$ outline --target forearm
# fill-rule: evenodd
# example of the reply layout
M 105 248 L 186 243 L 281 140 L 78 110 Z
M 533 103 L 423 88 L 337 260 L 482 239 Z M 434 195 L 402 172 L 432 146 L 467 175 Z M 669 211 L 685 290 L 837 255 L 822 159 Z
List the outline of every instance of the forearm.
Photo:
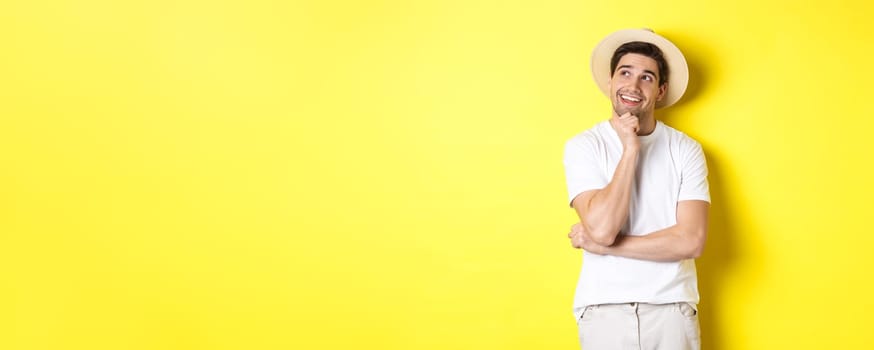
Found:
M 635 175 L 638 152 L 637 148 L 626 148 L 614 172 L 612 179 L 605 188 L 596 192 L 589 198 L 587 203 L 580 203 L 575 207 L 587 231 L 594 240 L 604 245 L 611 245 L 618 235 L 620 230 L 628 219 L 631 190 Z
M 574 247 L 583 249 L 592 253 L 602 255 L 611 255 L 635 259 L 664 262 L 671 262 L 689 259 L 698 258 L 702 253 L 706 239 L 708 223 L 709 202 L 698 200 L 679 201 L 677 208 L 677 223 L 670 227 L 641 236 L 629 235 L 620 235 L 612 245 L 601 244 L 594 239 L 583 225 L 574 225 L 569 235 Z
M 683 232 L 681 227 L 676 225 L 666 229 L 642 236 L 620 235 L 612 246 L 602 247 L 601 254 L 618 256 L 635 259 L 664 262 L 672 262 L 699 257 L 703 249 L 704 241 L 703 234 L 694 234 Z

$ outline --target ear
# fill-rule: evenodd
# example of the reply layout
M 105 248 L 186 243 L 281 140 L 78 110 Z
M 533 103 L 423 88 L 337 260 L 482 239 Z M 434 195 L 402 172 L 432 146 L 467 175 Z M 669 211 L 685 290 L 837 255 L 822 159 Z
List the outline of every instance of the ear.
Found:
M 668 88 L 668 84 L 666 81 L 665 83 L 659 86 L 659 92 L 657 97 L 657 101 L 661 101 L 666 95 Z

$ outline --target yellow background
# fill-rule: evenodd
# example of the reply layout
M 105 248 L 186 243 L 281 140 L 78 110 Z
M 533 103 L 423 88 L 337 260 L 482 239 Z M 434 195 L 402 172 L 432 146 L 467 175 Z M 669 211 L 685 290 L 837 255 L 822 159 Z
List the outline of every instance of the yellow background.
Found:
M 714 204 L 708 245 L 699 264 L 705 349 L 844 349 L 869 347 L 873 340 L 869 325 L 874 305 L 871 166 L 873 9 L 863 1 L 727 1 L 723 3 L 630 1 L 117 1 L 3 1 L 0 12 L 0 349 L 577 349 L 571 302 L 581 258 L 564 236 L 576 217 L 566 204 L 562 155 L 565 140 L 609 116 L 609 104 L 589 78 L 589 54 L 600 38 L 620 28 L 650 27 L 673 40 L 688 55 L 692 84 L 684 100 L 658 117 L 702 142 L 708 159 Z

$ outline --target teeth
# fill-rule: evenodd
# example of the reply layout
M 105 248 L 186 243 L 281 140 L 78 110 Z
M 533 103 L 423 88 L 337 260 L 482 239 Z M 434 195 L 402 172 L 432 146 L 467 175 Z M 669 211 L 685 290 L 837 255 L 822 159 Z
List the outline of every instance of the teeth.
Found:
M 639 102 L 642 100 L 640 99 L 624 95 L 620 95 L 621 98 L 628 101 L 635 102 Z

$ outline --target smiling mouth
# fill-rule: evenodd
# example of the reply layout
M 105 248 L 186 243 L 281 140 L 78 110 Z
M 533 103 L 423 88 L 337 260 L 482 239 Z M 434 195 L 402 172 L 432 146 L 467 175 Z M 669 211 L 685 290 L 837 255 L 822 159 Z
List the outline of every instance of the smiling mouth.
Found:
M 642 99 L 637 97 L 628 95 L 620 94 L 619 96 L 622 101 L 625 102 L 629 102 L 634 104 L 638 103 L 642 101 Z

